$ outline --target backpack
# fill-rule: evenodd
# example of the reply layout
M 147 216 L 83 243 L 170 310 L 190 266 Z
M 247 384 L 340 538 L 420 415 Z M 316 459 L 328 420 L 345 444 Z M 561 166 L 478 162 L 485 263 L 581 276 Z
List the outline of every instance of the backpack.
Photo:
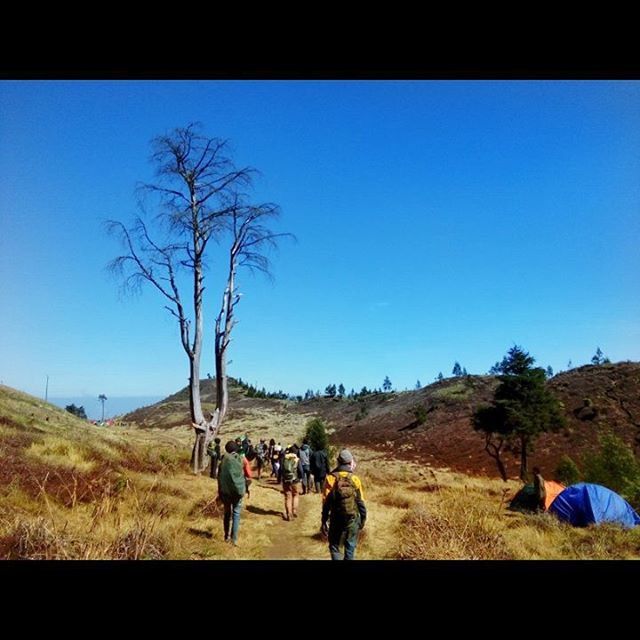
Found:
M 350 473 L 346 476 L 334 473 L 335 481 L 332 488 L 332 511 L 344 519 L 351 519 L 359 514 L 356 500 L 357 490 L 352 478 L 352 474 Z
M 297 457 L 285 457 L 283 464 L 283 480 L 286 482 L 292 482 L 297 479 L 297 469 L 298 461 Z

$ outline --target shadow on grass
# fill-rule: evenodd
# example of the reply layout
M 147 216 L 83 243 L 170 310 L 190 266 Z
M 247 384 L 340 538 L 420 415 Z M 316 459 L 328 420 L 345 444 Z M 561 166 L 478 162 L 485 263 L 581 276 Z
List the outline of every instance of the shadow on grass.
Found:
M 281 515 L 283 512 L 269 509 L 265 509 L 252 505 L 247 505 L 246 510 L 251 513 L 259 515 Z
M 207 531 L 202 530 L 193 528 L 192 527 L 188 529 L 188 530 L 190 534 L 200 537 L 211 539 L 213 538 L 213 534 Z

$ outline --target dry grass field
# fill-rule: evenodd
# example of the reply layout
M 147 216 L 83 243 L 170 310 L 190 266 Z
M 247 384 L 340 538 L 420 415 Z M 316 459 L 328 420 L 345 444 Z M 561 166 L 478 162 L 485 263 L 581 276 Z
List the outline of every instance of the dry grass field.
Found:
M 300 497 L 300 518 L 289 523 L 282 519 L 283 501 L 279 486 L 266 474 L 254 480 L 242 513 L 238 548 L 223 542 L 222 515 L 216 500 L 216 483 L 205 475 L 195 476 L 188 471 L 193 432 L 183 425 L 165 429 L 94 426 L 48 404 L 7 387 L 0 388 L 0 558 L 13 559 L 329 559 L 326 543 L 319 534 L 321 503 L 317 493 Z M 369 515 L 357 549 L 357 559 L 640 559 L 640 527 L 629 531 L 611 525 L 575 529 L 546 514 L 530 515 L 507 511 L 508 498 L 519 489 L 519 483 L 471 477 L 448 470 L 394 459 L 382 452 L 354 446 Z M 254 442 L 271 436 L 284 445 L 301 441 L 308 415 L 258 409 L 239 412 L 224 424 L 222 441 L 247 432 Z

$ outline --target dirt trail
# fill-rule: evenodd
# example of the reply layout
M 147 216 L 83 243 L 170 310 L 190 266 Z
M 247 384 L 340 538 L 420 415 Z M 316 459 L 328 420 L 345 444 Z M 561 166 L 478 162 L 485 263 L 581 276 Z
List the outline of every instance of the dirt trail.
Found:
M 250 516 L 269 517 L 269 525 L 267 533 L 270 543 L 264 552 L 264 559 L 330 559 L 327 544 L 319 535 L 321 511 L 321 499 L 319 494 L 299 495 L 298 517 L 288 521 L 284 520 L 284 498 L 280 485 L 275 484 L 273 479 L 264 479 L 253 481 L 250 501 L 246 504 Z

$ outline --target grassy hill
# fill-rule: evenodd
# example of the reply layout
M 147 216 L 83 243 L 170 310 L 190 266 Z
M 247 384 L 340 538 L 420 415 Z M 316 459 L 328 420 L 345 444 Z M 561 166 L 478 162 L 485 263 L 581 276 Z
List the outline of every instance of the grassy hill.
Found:
M 334 440 L 347 444 L 371 447 L 394 458 L 421 461 L 466 474 L 493 476 L 497 473 L 494 461 L 484 452 L 484 437 L 472 430 L 471 417 L 478 406 L 490 402 L 499 381 L 493 376 L 468 376 L 446 379 L 417 390 L 396 393 L 374 394 L 359 399 L 318 398 L 299 403 L 279 400 L 248 398 L 245 390 L 232 382 L 230 386 L 230 408 L 223 432 L 246 424 L 248 429 L 263 414 L 278 414 L 284 421 L 289 416 L 321 416 L 336 432 Z M 568 426 L 560 432 L 541 436 L 530 459 L 542 469 L 543 474 L 551 477 L 561 457 L 567 454 L 580 464 L 581 456 L 597 447 L 598 434 L 609 428 L 640 453 L 640 363 L 624 362 L 596 366 L 588 365 L 556 375 L 546 383 L 563 404 Z M 154 405 L 129 414 L 123 419 L 144 427 L 167 428 L 189 425 L 187 388 Z M 213 410 L 215 401 L 214 380 L 204 380 L 202 384 L 206 409 Z M 514 479 L 519 473 L 519 459 L 507 453 L 505 459 L 507 471 Z M 418 407 L 422 411 L 423 423 L 415 417 Z
M 176 427 L 189 427 L 191 423 L 189 412 L 189 387 L 184 388 L 153 405 L 141 408 L 122 416 L 122 421 L 143 428 L 149 428 L 168 429 Z M 237 384 L 233 378 L 229 378 L 229 409 L 226 419 L 232 421 L 251 416 L 262 409 L 273 411 L 280 411 L 292 403 L 287 401 L 270 399 L 252 398 L 247 396 L 247 389 Z M 205 413 L 214 411 L 216 398 L 215 379 L 202 379 L 200 383 L 202 407 Z
M 317 408 L 337 426 L 339 437 L 346 442 L 367 444 L 397 457 L 428 460 L 436 464 L 474 475 L 492 475 L 496 473 L 495 464 L 484 451 L 484 438 L 472 430 L 471 417 L 476 408 L 490 400 L 499 381 L 491 376 L 470 376 L 465 378 L 451 378 L 416 391 L 370 397 L 351 405 L 346 412 Z M 559 374 L 548 381 L 548 387 L 562 403 L 568 426 L 559 432 L 541 435 L 530 459 L 540 466 L 544 475 L 551 476 L 562 455 L 569 455 L 579 463 L 583 455 L 596 447 L 599 434 L 608 428 L 634 448 L 637 456 L 640 452 L 640 363 L 625 362 L 598 366 L 588 365 Z M 516 456 L 505 455 L 507 471 L 514 477 L 518 475 L 519 462 Z M 426 413 L 426 422 L 418 425 L 413 410 L 420 405 Z

